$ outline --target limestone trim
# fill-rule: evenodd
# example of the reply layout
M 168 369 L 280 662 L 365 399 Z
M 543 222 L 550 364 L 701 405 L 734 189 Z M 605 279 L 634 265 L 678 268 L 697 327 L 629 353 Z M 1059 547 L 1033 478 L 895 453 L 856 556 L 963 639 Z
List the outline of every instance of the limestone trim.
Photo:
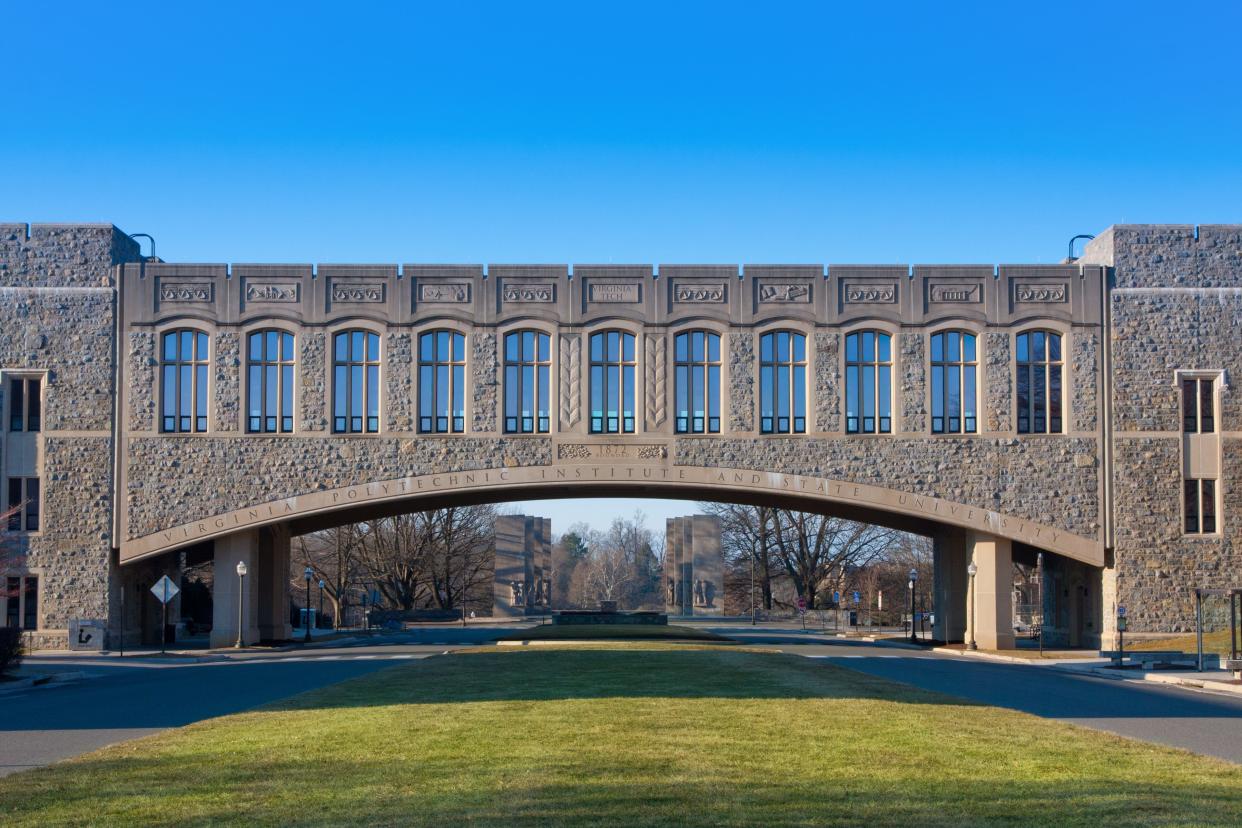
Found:
M 1102 543 L 1019 517 L 928 496 L 917 495 L 865 484 L 808 476 L 715 467 L 669 465 L 654 452 L 623 459 L 604 459 L 594 464 L 508 467 L 417 475 L 303 494 L 226 512 L 130 540 L 121 545 L 120 560 L 124 565 L 188 545 L 261 526 L 285 523 L 298 518 L 342 512 L 342 521 L 349 521 L 348 512 L 357 507 L 470 493 L 530 496 L 550 489 L 574 496 L 574 489 L 638 490 L 674 496 L 679 490 L 718 492 L 721 500 L 764 493 L 776 497 L 805 500 L 808 505 L 839 504 L 975 530 L 1037 546 L 1096 567 L 1105 564 Z

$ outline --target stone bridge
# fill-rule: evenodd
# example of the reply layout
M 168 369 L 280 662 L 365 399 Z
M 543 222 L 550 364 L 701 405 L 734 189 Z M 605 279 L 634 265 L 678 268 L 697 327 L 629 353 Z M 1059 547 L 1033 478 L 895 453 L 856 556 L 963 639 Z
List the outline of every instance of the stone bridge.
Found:
M 1057 265 L 667 266 L 202 265 L 141 261 L 131 240 L 109 226 L 0 226 L 0 283 L 6 293 L 3 347 L 6 405 L 13 408 L 9 378 L 42 379 L 43 431 L 7 436 L 6 475 L 42 480 L 41 529 L 18 533 L 29 549 L 25 570 L 38 578 L 39 632 L 53 639 L 72 617 L 101 617 L 120 630 L 119 593 L 177 569 L 183 554 L 215 558 L 215 642 L 237 636 L 237 561 L 248 562 L 243 632 L 250 640 L 288 637 L 287 565 L 290 535 L 373 516 L 454 503 L 607 495 L 675 497 L 789 505 L 918 532 L 935 539 L 937 636 L 960 641 L 970 627 L 981 647 L 1011 644 L 1012 565 L 1045 553 L 1045 612 L 1052 637 L 1087 644 L 1109 634 L 1118 599 L 1153 630 L 1181 626 L 1190 571 L 1223 570 L 1229 561 L 1236 407 L 1226 377 L 1240 356 L 1227 331 L 1236 323 L 1242 270 L 1238 227 L 1116 227 L 1101 235 L 1079 261 Z M 1214 428 L 1184 432 L 1186 381 Z M 1187 492 L 1194 482 L 1197 528 L 1188 531 Z M 144 621 L 130 605 L 123 626 L 136 632 Z M 973 599 L 968 601 L 967 561 L 978 566 Z M 1182 551 L 1191 550 L 1211 563 L 1186 563 Z

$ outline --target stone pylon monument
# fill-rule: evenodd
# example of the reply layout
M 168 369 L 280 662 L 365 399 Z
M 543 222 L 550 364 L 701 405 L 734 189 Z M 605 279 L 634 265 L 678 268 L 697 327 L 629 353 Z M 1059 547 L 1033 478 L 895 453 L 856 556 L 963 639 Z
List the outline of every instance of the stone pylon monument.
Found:
M 551 558 L 552 538 L 551 519 L 524 515 L 505 515 L 497 518 L 495 524 L 494 617 L 522 617 L 549 613 L 551 604 Z
M 696 515 L 668 519 L 666 525 L 666 542 L 663 575 L 663 588 L 666 611 L 672 615 L 721 615 L 723 610 L 724 586 L 723 582 L 724 568 L 721 541 L 721 524 L 719 518 L 707 515 Z

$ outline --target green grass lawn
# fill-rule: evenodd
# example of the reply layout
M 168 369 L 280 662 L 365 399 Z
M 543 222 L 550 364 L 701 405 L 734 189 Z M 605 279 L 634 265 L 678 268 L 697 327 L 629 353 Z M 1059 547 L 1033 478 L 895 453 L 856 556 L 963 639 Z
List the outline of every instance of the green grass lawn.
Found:
M 499 641 L 583 641 L 620 640 L 654 641 L 659 640 L 726 643 L 732 640 L 706 630 L 676 625 L 627 625 L 621 624 L 571 625 L 544 624 L 539 626 L 522 630 L 499 637 Z
M 632 643 L 627 649 L 494 649 L 435 657 L 313 692 L 262 710 L 216 719 L 0 781 L 0 825 L 154 824 L 519 826 L 898 825 L 1242 825 L 1242 767 L 917 690 L 797 656 L 713 648 L 644 650 Z
M 1181 651 L 1187 653 L 1197 653 L 1196 635 L 1191 634 L 1169 638 L 1134 640 L 1127 638 L 1124 643 L 1125 650 L 1146 651 Z M 1230 654 L 1231 640 L 1230 633 L 1227 629 L 1222 631 L 1204 632 L 1203 643 L 1205 653 L 1216 653 L 1226 657 Z

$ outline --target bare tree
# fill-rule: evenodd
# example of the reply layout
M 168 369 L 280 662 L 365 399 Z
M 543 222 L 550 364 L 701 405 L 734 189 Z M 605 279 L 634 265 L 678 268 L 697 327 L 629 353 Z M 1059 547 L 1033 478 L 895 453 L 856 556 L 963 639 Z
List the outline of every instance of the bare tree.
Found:
M 806 600 L 808 607 L 815 607 L 817 594 L 824 583 L 851 568 L 864 566 L 878 559 L 890 547 L 897 532 L 885 528 L 818 514 L 776 509 L 774 528 L 775 550 L 786 572 L 793 582 L 798 595 Z
M 350 524 L 297 537 L 294 543 L 295 553 L 293 557 L 291 578 L 295 587 L 303 583 L 303 570 L 308 566 L 314 571 L 316 580 L 324 584 L 323 591 L 332 605 L 334 624 L 342 623 L 351 590 L 357 587 L 361 581 L 362 559 L 362 536 L 357 524 Z
M 584 551 L 570 581 L 570 598 L 578 606 L 592 606 L 601 600 L 614 600 L 629 608 L 660 605 L 659 583 L 661 544 L 659 539 L 646 525 L 646 517 L 639 511 L 630 518 L 616 518 L 606 532 L 588 531 L 584 539 L 579 529 L 575 534 L 580 538 Z
M 768 507 L 712 502 L 703 502 L 698 505 L 704 513 L 714 515 L 721 520 L 723 553 L 734 572 L 732 582 L 744 582 L 742 603 L 748 612 L 751 605 L 749 590 L 749 571 L 752 560 L 754 564 L 756 588 L 759 593 L 757 603 L 765 610 L 771 611 L 773 603 L 772 578 L 774 569 L 779 569 L 781 562 L 775 551 L 774 530 L 776 510 Z

